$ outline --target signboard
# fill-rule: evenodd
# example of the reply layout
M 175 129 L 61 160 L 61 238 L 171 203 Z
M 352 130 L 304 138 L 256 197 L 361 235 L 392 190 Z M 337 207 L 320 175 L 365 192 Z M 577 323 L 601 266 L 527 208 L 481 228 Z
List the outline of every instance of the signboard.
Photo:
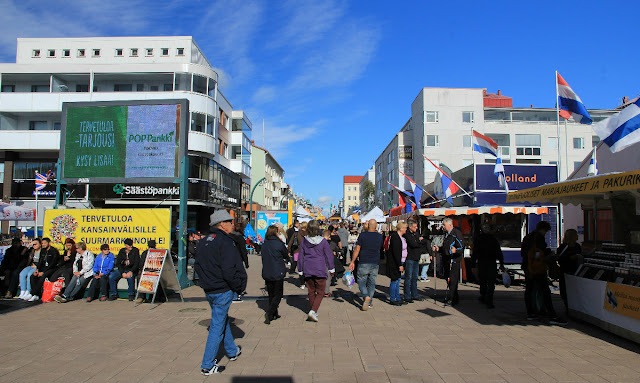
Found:
M 555 165 L 512 165 L 504 164 L 506 179 L 510 190 L 518 190 L 530 188 L 549 183 L 557 182 L 557 171 Z M 476 190 L 491 190 L 504 191 L 504 188 L 499 185 L 497 176 L 494 173 L 495 164 L 476 164 Z
M 607 281 L 604 297 L 604 309 L 608 311 L 636 319 L 640 321 L 640 288 L 631 286 L 608 282 Z
M 70 183 L 91 183 L 122 182 L 127 179 L 152 179 L 156 182 L 160 181 L 171 182 L 180 177 L 180 159 L 185 155 L 187 131 L 188 100 L 154 100 L 150 101 L 63 103 L 63 119 L 62 123 L 60 159 L 62 163 L 62 179 Z
M 77 242 L 82 241 L 86 243 L 87 249 L 98 255 L 100 251 L 100 246 L 105 243 L 114 248 L 124 247 L 124 239 L 132 238 L 134 245 L 142 251 L 147 247 L 147 241 L 155 240 L 158 248 L 168 249 L 170 245 L 171 214 L 169 209 L 46 209 L 43 236 L 51 238 L 53 246 L 61 247 L 67 237 Z
M 401 146 L 403 145 L 399 146 L 399 151 L 398 158 L 401 159 L 413 159 L 412 152 L 412 146 Z
M 35 209 L 18 206 L 0 201 L 0 221 L 33 221 L 35 216 Z
M 166 290 L 169 289 L 180 292 L 181 299 L 184 303 L 180 286 L 175 269 L 168 250 L 164 249 L 148 249 L 136 295 L 136 301 L 139 293 L 147 293 L 154 294 L 151 302 L 152 306 L 159 287 L 160 285 L 164 291 L 166 296 Z M 137 305 L 134 302 L 134 307 Z
M 413 161 L 411 160 L 406 161 L 404 160 L 399 160 L 399 171 L 403 172 L 405 175 L 409 176 L 413 176 L 414 174 L 413 165 Z
M 267 228 L 272 225 L 279 222 L 282 223 L 285 228 L 288 227 L 288 211 L 260 211 L 257 213 L 256 230 L 259 241 L 264 241 L 265 236 Z

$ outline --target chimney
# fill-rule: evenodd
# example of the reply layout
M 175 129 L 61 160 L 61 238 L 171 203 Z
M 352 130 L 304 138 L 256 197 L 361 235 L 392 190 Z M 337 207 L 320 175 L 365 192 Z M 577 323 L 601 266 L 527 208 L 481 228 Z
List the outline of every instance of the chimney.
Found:
M 530 104 L 530 108 L 533 108 L 533 104 Z
M 483 89 L 483 97 L 487 95 L 487 89 Z
M 501 90 L 498 90 L 497 93 L 498 96 L 501 96 Z
M 623 98 L 622 96 L 622 103 L 623 105 L 627 103 L 629 101 L 629 97 L 628 96 L 624 96 Z

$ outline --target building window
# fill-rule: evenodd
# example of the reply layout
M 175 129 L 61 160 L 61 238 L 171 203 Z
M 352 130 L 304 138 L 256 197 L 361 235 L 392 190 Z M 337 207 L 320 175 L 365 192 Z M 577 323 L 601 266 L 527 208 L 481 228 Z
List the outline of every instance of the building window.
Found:
M 541 136 L 537 134 L 516 134 L 516 154 L 519 155 L 529 156 L 533 155 L 540 156 Z
M 439 136 L 437 135 L 427 135 L 426 138 L 426 146 L 431 147 L 435 147 L 439 146 Z
M 553 150 L 557 150 L 558 148 L 558 137 L 548 137 L 548 145 L 549 149 Z
M 347 191 L 351 191 L 351 187 L 349 186 L 347 186 Z
M 163 86 L 163 90 L 166 91 L 173 91 L 173 85 L 171 84 L 164 84 Z
M 133 88 L 132 84 L 114 84 L 114 92 L 130 92 L 134 89 Z
M 32 57 L 40 57 L 41 52 L 40 49 L 34 49 L 32 52 Z
M 70 49 L 64 49 L 63 52 L 63 57 L 70 57 Z
M 576 149 L 584 149 L 584 138 L 580 137 L 574 137 L 573 140 L 573 148 Z
M 76 92 L 88 92 L 89 90 L 89 85 L 87 84 L 76 84 Z
M 241 159 L 242 151 L 242 149 L 240 145 L 232 145 L 231 150 L 231 159 L 234 160 Z
M 56 56 L 56 52 L 55 49 L 49 49 L 48 52 L 48 57 L 54 57 Z
M 348 201 L 351 201 L 351 196 L 348 196 Z
M 47 121 L 29 121 L 29 130 L 48 130 L 48 126 Z
M 439 113 L 436 111 L 425 111 L 425 115 L 424 119 L 426 123 L 438 123 L 439 121 Z
M 168 56 L 169 54 L 169 48 L 163 48 L 161 49 L 162 53 L 162 56 Z
M 78 49 L 77 52 L 77 56 L 80 57 L 85 57 L 85 49 Z
M 15 85 L 2 85 L 2 86 L 0 90 L 2 92 L 15 92 Z
M 151 85 L 149 89 L 151 92 L 155 92 L 159 91 L 159 86 L 155 85 Z
M 101 51 L 100 49 L 93 49 L 93 57 L 100 57 Z
M 184 48 L 177 48 L 177 55 L 180 56 L 184 56 Z
M 463 112 L 462 113 L 462 122 L 465 123 L 474 123 L 474 112 L 470 111 L 465 111 Z
M 204 132 L 205 132 L 206 122 L 206 116 L 205 114 L 197 113 L 192 113 L 191 127 L 191 131 Z
M 593 136 L 592 137 L 592 148 L 597 146 L 601 140 L 600 140 L 599 136 L 595 135 Z
M 31 92 L 49 92 L 49 85 L 32 85 L 31 88 Z
M 60 131 L 61 129 L 61 123 L 59 122 L 54 122 L 53 125 L 53 130 Z
M 120 49 L 116 49 L 116 56 L 120 56 L 119 57 L 123 56 L 123 49 L 119 48 Z
M 153 56 L 153 48 L 146 48 L 145 50 L 146 56 Z
M 224 143 L 223 148 L 223 156 L 226 158 L 228 158 L 228 144 Z
M 470 148 L 472 145 L 472 136 L 470 135 L 464 135 L 463 138 L 463 147 L 468 148 Z
M 136 84 L 136 91 L 141 92 L 145 91 L 144 90 L 144 84 Z
M 138 49 L 136 48 L 131 48 L 130 51 L 130 56 L 133 57 L 137 57 L 138 55 Z

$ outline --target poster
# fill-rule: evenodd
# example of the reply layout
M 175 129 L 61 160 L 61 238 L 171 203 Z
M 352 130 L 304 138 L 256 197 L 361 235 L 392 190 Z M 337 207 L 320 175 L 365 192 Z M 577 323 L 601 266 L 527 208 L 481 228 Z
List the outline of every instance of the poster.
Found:
M 155 239 L 158 249 L 168 249 L 170 245 L 170 209 L 46 209 L 43 236 L 51 238 L 53 246 L 61 248 L 66 238 L 70 238 L 77 242 L 82 241 L 87 244 L 87 249 L 95 254 L 100 253 L 100 246 L 105 243 L 110 245 L 111 249 L 117 251 L 124 246 L 124 240 L 128 238 L 132 239 L 135 247 L 142 251 L 147 248 L 147 241 Z
M 166 258 L 167 250 L 155 249 L 150 249 L 147 253 L 147 255 L 138 287 L 138 292 L 151 293 L 155 293 L 157 289 L 163 267 L 163 264 Z
M 636 319 L 640 321 L 640 288 L 631 286 L 608 282 L 607 281 L 604 297 L 604 309 L 608 311 Z
M 285 229 L 285 231 L 288 226 L 288 211 L 261 211 L 257 213 L 256 230 L 258 236 L 258 240 L 263 243 L 265 236 L 268 227 L 276 223 L 282 223 Z

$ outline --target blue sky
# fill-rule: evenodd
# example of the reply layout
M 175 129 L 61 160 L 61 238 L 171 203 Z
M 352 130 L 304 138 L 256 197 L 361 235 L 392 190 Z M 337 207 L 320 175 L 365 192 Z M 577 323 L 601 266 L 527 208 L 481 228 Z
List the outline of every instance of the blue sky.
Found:
M 0 1 L 0 62 L 15 62 L 16 37 L 42 37 L 192 35 L 221 76 L 221 89 L 236 109 L 244 109 L 254 124 L 253 139 L 262 146 L 262 120 L 266 121 L 264 143 L 285 169 L 285 179 L 298 193 L 326 207 L 342 198 L 342 175 L 363 175 L 393 136 L 410 117 L 410 105 L 422 87 L 478 87 L 512 96 L 515 106 L 553 107 L 555 95 L 554 70 L 558 70 L 589 108 L 611 108 L 619 105 L 622 96 L 636 97 L 640 92 L 640 77 L 636 68 L 640 55 L 635 35 L 640 4 L 631 1 L 612 7 L 601 1 L 562 2 L 538 1 L 524 5 L 514 1 L 480 2 L 296 1 L 141 1 L 121 0 L 99 1 Z

